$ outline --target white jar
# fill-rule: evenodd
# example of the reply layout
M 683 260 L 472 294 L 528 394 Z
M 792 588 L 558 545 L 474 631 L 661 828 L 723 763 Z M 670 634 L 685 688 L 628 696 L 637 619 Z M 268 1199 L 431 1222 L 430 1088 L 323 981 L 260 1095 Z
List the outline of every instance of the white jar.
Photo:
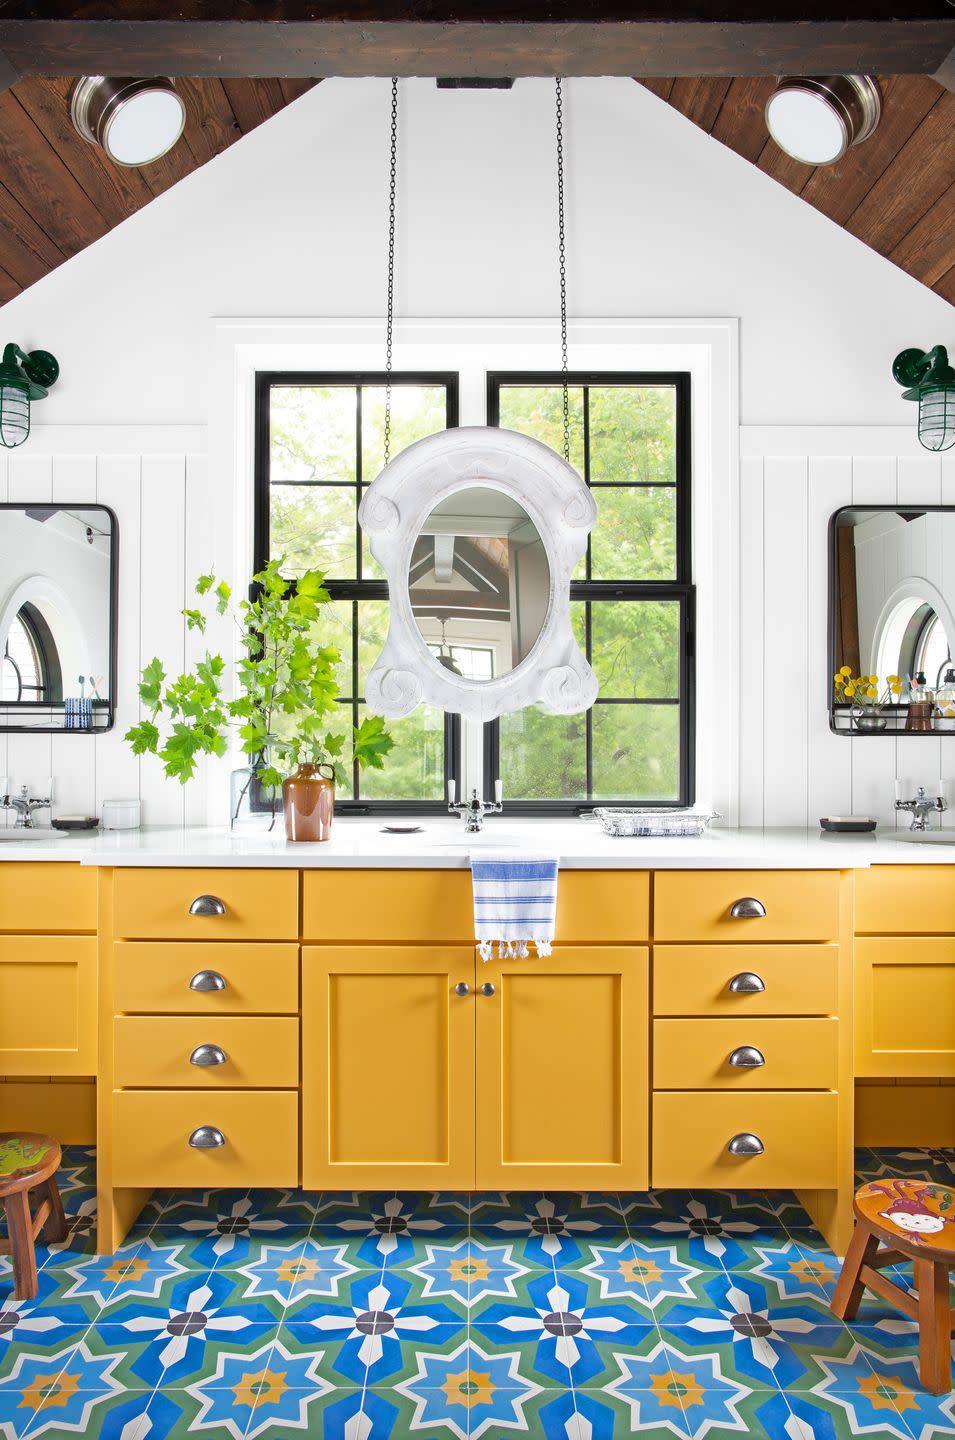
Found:
M 109 830 L 131 830 L 140 828 L 141 818 L 141 801 L 137 799 L 107 799 L 102 802 L 101 828 Z

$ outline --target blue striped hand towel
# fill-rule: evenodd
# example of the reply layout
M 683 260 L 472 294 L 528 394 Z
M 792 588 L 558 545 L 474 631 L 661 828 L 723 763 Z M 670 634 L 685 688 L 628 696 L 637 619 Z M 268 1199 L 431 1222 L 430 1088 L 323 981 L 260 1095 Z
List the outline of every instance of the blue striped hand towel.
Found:
M 539 956 L 550 955 L 554 938 L 558 871 L 558 859 L 553 856 L 520 856 L 484 852 L 481 856 L 471 854 L 471 863 L 475 926 L 475 934 L 482 958 L 486 961 L 493 957 L 493 947 L 497 942 L 499 958 L 527 957 L 529 942 L 533 942 Z

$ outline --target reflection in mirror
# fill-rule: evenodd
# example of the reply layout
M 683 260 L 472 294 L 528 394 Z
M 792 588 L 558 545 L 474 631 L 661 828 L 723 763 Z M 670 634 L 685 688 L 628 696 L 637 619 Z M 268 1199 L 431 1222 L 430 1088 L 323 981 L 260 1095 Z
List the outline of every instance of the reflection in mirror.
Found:
M 941 685 L 951 664 L 955 637 L 955 508 L 935 507 L 912 509 L 846 507 L 833 517 L 831 551 L 833 672 L 848 666 L 853 675 L 875 675 L 883 688 L 889 675 L 901 676 L 901 701 L 907 700 L 916 677 L 924 674 L 926 686 L 934 693 Z
M 476 486 L 454 492 L 431 511 L 413 546 L 409 572 L 410 603 L 420 633 L 439 664 L 453 674 L 478 682 L 490 682 L 515 669 L 530 653 L 541 632 L 550 606 L 551 578 L 544 543 L 526 511 L 515 499 L 489 486 Z
M 1 506 L 2 542 L 0 549 L 0 729 L 106 729 L 112 723 L 116 537 L 114 516 L 105 506 Z

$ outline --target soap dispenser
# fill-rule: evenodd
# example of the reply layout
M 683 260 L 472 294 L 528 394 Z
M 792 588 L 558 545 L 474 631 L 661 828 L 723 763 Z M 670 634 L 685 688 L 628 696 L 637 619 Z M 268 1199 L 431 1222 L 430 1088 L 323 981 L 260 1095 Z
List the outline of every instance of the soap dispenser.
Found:
M 951 731 L 955 729 L 955 668 L 947 668 L 944 673 L 943 684 L 938 690 L 935 699 L 935 729 Z

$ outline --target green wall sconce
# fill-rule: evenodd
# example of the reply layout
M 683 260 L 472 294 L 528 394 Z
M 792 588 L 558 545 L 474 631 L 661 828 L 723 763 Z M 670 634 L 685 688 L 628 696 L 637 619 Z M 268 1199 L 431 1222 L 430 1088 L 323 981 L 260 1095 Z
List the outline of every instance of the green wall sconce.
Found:
M 902 398 L 919 402 L 918 437 L 923 447 L 934 452 L 945 450 L 955 444 L 955 370 L 949 363 L 945 346 L 937 346 L 927 352 L 914 348 L 903 351 L 895 359 L 892 369 L 893 376 L 900 385 L 907 386 Z
M 10 343 L 5 346 L 0 364 L 0 442 L 6 448 L 16 448 L 28 438 L 30 431 L 31 402 L 46 397 L 49 389 L 59 377 L 59 365 L 54 355 L 40 349 L 26 354 L 17 344 Z

